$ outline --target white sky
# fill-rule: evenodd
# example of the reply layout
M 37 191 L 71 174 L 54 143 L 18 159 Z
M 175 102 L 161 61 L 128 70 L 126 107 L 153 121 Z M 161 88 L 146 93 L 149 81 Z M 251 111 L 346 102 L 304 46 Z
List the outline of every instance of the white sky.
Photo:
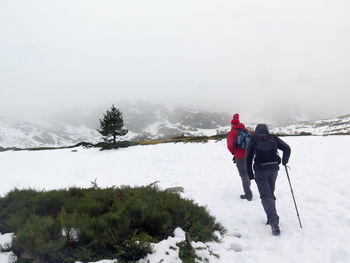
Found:
M 264 0 L 175 0 L 136 0 L 120 1 L 62 0 L 58 1 L 46 0 L 0 0 L 0 111 L 56 111 L 82 105 L 86 107 L 114 103 L 120 100 L 145 100 L 166 104 L 201 107 L 216 111 L 239 112 L 248 119 L 261 118 L 265 115 L 273 119 L 279 119 L 291 110 L 301 118 L 326 117 L 350 112 L 350 2 L 346 0 Z

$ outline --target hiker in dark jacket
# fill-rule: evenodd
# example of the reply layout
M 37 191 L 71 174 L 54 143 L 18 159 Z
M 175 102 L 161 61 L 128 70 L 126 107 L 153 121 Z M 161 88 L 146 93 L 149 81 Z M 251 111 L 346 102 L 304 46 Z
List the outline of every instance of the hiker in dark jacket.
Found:
M 231 122 L 231 130 L 228 134 L 227 139 L 227 147 L 232 154 L 233 155 L 233 159 L 236 164 L 242 183 L 244 191 L 244 195 L 240 195 L 241 200 L 242 199 L 246 199 L 249 201 L 253 200 L 252 199 L 252 192 L 250 188 L 251 183 L 247 173 L 246 162 L 246 150 L 240 148 L 236 146 L 238 130 L 243 129 L 248 131 L 243 123 L 240 123 L 239 118 L 239 114 L 235 113 Z
M 255 180 L 260 194 L 261 201 L 267 217 L 267 222 L 271 227 L 273 235 L 280 235 L 279 222 L 279 217 L 276 210 L 275 203 L 276 199 L 274 193 L 275 187 L 275 183 L 277 176 L 281 159 L 278 154 L 277 149 L 282 150 L 283 151 L 282 162 L 283 166 L 287 164 L 290 156 L 291 149 L 285 142 L 276 136 L 270 134 L 266 125 L 264 124 L 258 124 L 253 135 L 248 144 L 246 154 L 247 170 L 249 178 Z M 255 178 L 252 168 L 253 157 L 254 159 L 254 164 Z

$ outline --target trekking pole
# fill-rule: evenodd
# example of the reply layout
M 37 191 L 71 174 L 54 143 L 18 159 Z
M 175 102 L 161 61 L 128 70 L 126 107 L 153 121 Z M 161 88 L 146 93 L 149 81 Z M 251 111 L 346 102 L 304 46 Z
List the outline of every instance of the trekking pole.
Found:
M 291 191 L 294 203 L 296 210 L 297 215 L 299 222 L 301 229 L 302 227 L 302 226 L 298 210 L 294 195 L 291 183 L 289 176 L 288 170 L 286 165 L 284 165 L 285 167 L 286 172 L 287 176 Z

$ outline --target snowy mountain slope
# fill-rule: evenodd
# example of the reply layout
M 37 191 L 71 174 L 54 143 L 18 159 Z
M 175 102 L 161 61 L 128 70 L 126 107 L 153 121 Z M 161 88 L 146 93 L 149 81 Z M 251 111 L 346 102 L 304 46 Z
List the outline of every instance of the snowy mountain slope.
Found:
M 272 133 L 295 135 L 304 133 L 314 135 L 321 135 L 344 134 L 350 134 L 350 114 L 334 118 L 326 119 L 309 122 L 305 121 L 293 124 L 280 126 L 272 126 L 271 129 Z
M 183 135 L 213 135 L 228 132 L 230 128 L 231 115 L 226 113 L 213 113 L 204 111 L 192 110 L 188 110 L 181 108 L 172 108 L 149 104 L 142 104 L 138 105 L 125 105 L 122 109 L 125 119 L 125 125 L 129 130 L 128 134 L 120 138 L 122 140 L 148 140 L 173 137 Z M 41 122 L 36 121 L 20 120 L 13 117 L 0 116 L 0 147 L 6 148 L 11 147 L 25 148 L 36 147 L 50 147 L 71 146 L 83 141 L 95 143 L 103 140 L 101 136 L 97 131 L 99 118 L 101 118 L 103 114 L 87 115 L 72 112 L 70 116 L 74 121 L 64 116 L 56 115 L 52 118 Z M 329 119 L 306 122 L 299 122 L 288 125 L 270 125 L 270 130 L 272 133 L 290 135 L 309 134 L 313 135 L 350 134 L 350 115 Z M 247 127 L 254 131 L 256 125 L 247 123 Z
M 128 106 L 124 105 L 123 111 L 125 122 L 125 126 L 129 129 L 129 133 L 121 138 L 123 140 L 146 140 L 183 135 L 211 135 L 216 134 L 217 130 L 228 130 L 227 123 L 229 123 L 231 116 L 225 113 L 214 113 L 176 108 L 165 107 L 149 104 L 143 104 L 135 106 Z M 6 148 L 13 147 L 21 148 L 40 147 L 56 147 L 73 145 L 83 141 L 95 143 L 103 140 L 101 136 L 97 131 L 99 118 L 102 118 L 102 113 L 97 115 L 84 115 L 73 111 L 70 115 L 77 115 L 68 117 L 59 115 L 41 122 L 17 119 L 16 117 L 0 116 L 0 147 Z
M 25 121 L 1 120 L 0 118 L 0 147 L 16 147 L 20 148 L 41 147 L 55 147 L 72 145 L 82 141 L 97 142 L 101 140 L 100 134 L 95 130 L 82 125 L 75 127 L 64 123 L 58 124 L 31 122 Z
M 350 253 L 348 247 L 350 243 L 350 207 L 349 203 L 350 169 L 347 150 L 350 146 L 350 136 L 299 136 L 282 138 L 292 147 L 290 176 L 304 229 L 299 227 L 287 179 L 284 170 L 280 170 L 276 186 L 277 207 L 280 217 L 281 237 L 273 237 L 269 227 L 265 225 L 265 216 L 258 195 L 257 187 L 252 180 L 252 188 L 254 196 L 252 203 L 238 198 L 242 191 L 241 183 L 236 169 L 233 164 L 225 142 L 163 144 L 147 146 L 138 146 L 102 152 L 95 149 L 88 149 L 79 148 L 77 153 L 66 150 L 6 152 L 0 152 L 0 172 L 1 176 L 0 194 L 3 195 L 15 187 L 20 188 L 53 189 L 74 186 L 90 187 L 90 182 L 97 178 L 97 183 L 102 187 L 117 185 L 147 185 L 158 180 L 160 188 L 179 186 L 184 187 L 183 197 L 191 198 L 201 205 L 207 206 L 209 210 L 228 230 L 228 234 L 222 238 L 222 243 L 208 243 L 214 254 L 219 254 L 220 258 L 208 257 L 211 263 L 282 263 L 306 262 L 311 263 L 340 263 L 350 262 Z M 156 246 L 156 253 L 147 257 L 142 263 L 148 260 L 152 263 L 158 262 L 162 259 L 166 262 L 181 262 L 175 259 L 177 254 L 171 253 L 168 258 L 165 253 L 176 238 L 181 238 L 181 232 L 174 237 L 163 241 Z M 10 255 L 0 254 L 0 263 L 8 263 Z M 118 172 L 112 172 L 118 166 Z

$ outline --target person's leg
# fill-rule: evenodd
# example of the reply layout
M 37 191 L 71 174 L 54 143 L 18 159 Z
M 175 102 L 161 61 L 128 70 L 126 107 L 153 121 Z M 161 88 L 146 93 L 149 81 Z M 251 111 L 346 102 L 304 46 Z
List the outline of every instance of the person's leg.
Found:
M 245 196 L 248 199 L 252 199 L 252 192 L 250 188 L 251 183 L 249 178 L 248 175 L 246 165 L 246 160 L 241 158 L 240 159 L 236 159 L 236 164 L 239 174 L 241 178 L 242 184 L 244 190 Z
M 279 217 L 277 213 L 275 201 L 276 199 L 274 194 L 275 188 L 276 179 L 277 179 L 278 170 L 271 170 L 271 172 L 269 178 L 269 182 L 271 191 L 274 201 L 274 206 L 275 214 L 273 222 L 274 221 L 278 226 L 279 222 Z
M 274 193 L 275 189 L 275 183 L 277 178 L 278 172 L 278 170 L 269 170 L 271 171 L 270 175 L 268 179 L 270 186 L 270 187 L 274 200 L 276 200 Z
M 275 199 L 273 191 L 274 191 L 276 176 L 277 178 L 277 170 L 258 170 L 255 174 L 255 179 L 259 192 L 262 204 L 267 217 L 269 223 L 274 222 L 278 224 L 279 220 L 275 206 Z

